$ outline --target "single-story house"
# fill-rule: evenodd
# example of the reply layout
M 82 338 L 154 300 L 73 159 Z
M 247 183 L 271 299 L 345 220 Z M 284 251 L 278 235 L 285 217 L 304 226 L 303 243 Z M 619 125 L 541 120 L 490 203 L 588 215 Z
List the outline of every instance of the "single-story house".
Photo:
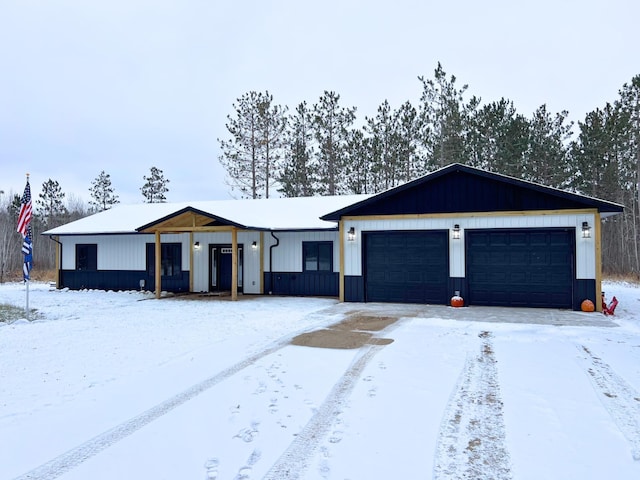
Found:
M 466 305 L 519 306 L 579 309 L 582 301 L 590 298 L 597 306 L 601 288 L 601 219 L 624 211 L 621 205 L 454 163 L 418 179 L 376 195 L 363 195 L 127 205 L 122 205 L 44 232 L 57 244 L 58 286 L 74 289 L 139 289 L 181 292 L 228 292 L 235 299 L 238 293 L 321 296 L 335 296 L 345 302 L 391 302 L 447 304 L 456 293 L 463 297 Z

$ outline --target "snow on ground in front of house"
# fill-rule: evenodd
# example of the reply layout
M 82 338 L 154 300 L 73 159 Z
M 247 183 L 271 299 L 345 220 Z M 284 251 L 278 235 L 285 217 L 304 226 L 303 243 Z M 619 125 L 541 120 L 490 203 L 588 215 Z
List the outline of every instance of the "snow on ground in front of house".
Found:
M 30 285 L 30 307 L 37 309 L 37 318 L 0 325 L 0 478 L 44 479 L 276 479 L 289 478 L 322 479 L 426 478 L 439 479 L 640 479 L 640 288 L 624 283 L 607 283 L 605 291 L 621 300 L 615 316 L 550 310 L 367 304 L 341 304 L 332 299 L 265 297 L 243 297 L 238 301 L 175 297 L 156 300 L 141 292 L 58 291 L 37 283 Z M 392 316 L 399 320 L 375 335 L 393 342 L 374 342 L 353 350 L 296 346 L 289 343 L 294 335 L 328 327 L 356 313 L 367 316 Z M 24 305 L 25 287 L 21 284 L 0 284 L 0 304 Z

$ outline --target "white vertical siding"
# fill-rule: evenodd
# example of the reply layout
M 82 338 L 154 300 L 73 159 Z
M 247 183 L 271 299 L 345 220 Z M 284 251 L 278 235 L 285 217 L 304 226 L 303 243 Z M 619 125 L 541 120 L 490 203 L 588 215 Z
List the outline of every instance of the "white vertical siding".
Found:
M 260 293 L 260 233 L 257 231 L 238 231 L 238 244 L 242 245 L 243 249 L 243 293 L 256 294 Z M 194 251 L 194 283 L 193 287 L 195 292 L 208 291 L 209 287 L 209 270 L 210 266 L 209 251 L 209 245 L 214 244 L 231 244 L 232 240 L 231 232 L 218 232 L 204 233 L 194 233 L 194 242 L 199 241 L 201 246 L 199 250 Z M 251 246 L 254 240 L 258 248 L 254 251 Z
M 260 276 L 260 233 L 257 231 L 251 231 L 247 232 L 243 231 L 238 233 L 238 242 L 243 244 L 243 292 L 250 294 L 259 294 L 261 281 Z M 255 240 L 257 248 L 254 250 L 251 245 Z
M 97 269 L 102 270 L 146 270 L 146 244 L 155 242 L 155 235 L 137 234 L 129 235 L 107 235 L 85 236 L 65 236 L 60 238 L 62 245 L 62 269 L 71 270 L 75 269 L 76 244 L 97 244 Z M 162 237 L 162 242 L 177 242 L 182 240 L 173 234 L 169 240 L 168 235 Z M 188 254 L 185 259 L 185 250 L 183 246 L 183 269 L 189 269 Z
M 274 234 L 280 241 L 279 245 L 273 248 L 273 272 L 303 272 L 302 242 L 311 241 L 331 241 L 333 244 L 333 272 L 339 272 L 339 254 L 338 231 L 304 231 L 300 232 L 274 232 Z M 265 243 L 263 254 L 265 259 L 265 271 L 270 271 L 269 260 L 269 250 L 272 245 L 276 245 L 276 240 L 269 234 L 265 233 L 264 237 Z
M 346 221 L 344 227 L 345 232 L 353 226 L 356 232 L 356 240 L 351 242 L 345 240 L 345 275 L 362 275 L 362 240 L 363 232 L 372 231 L 433 230 L 451 230 L 455 224 L 459 224 L 461 229 L 461 239 L 454 239 L 449 234 L 450 268 L 450 276 L 455 277 L 465 277 L 465 229 L 500 229 L 537 228 L 576 228 L 576 279 L 595 279 L 595 238 L 586 239 L 582 238 L 581 226 L 583 221 L 587 221 L 591 225 L 593 234 L 595 217 L 593 214 L 581 214 L 575 215 L 563 214 L 559 215 L 508 215 L 502 216 L 442 217 L 417 219 Z

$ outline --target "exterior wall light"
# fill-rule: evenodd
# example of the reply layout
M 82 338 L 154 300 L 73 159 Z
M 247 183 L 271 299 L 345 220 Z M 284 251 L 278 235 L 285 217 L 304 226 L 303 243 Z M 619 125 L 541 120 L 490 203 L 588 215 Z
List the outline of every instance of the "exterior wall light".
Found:
M 255 241 L 253 241 L 251 247 L 254 250 L 258 249 L 257 248 L 257 242 Z
M 348 234 L 347 237 L 348 241 L 355 241 L 356 236 L 355 229 L 356 228 L 352 227 L 348 230 Z
M 588 223 L 588 222 L 584 221 L 586 222 L 582 222 L 582 238 L 591 238 L 591 228 Z
M 460 238 L 460 228 L 459 224 L 455 224 L 452 233 L 452 238 L 456 240 L 459 240 Z
M 199 250 L 200 248 L 200 242 L 198 241 L 197 240 L 194 244 L 194 248 L 195 250 Z

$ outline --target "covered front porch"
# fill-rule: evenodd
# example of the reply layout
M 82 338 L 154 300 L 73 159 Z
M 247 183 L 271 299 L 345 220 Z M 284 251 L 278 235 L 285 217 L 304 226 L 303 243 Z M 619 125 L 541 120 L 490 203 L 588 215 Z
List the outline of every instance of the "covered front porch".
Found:
M 264 269 L 263 257 L 260 253 L 263 240 L 264 232 L 250 229 L 231 221 L 191 207 L 188 207 L 136 229 L 139 233 L 154 234 L 155 246 L 153 256 L 155 279 L 155 297 L 160 298 L 162 290 L 163 265 L 162 248 L 162 236 L 169 234 L 188 234 L 189 292 L 208 292 L 215 288 L 218 292 L 229 291 L 231 300 L 237 300 L 239 292 L 242 288 L 244 259 L 248 259 L 251 263 L 248 270 L 252 272 L 258 269 L 259 275 L 253 275 L 251 280 L 254 293 L 263 293 L 262 281 Z M 244 235 L 249 234 L 251 256 L 243 255 L 244 244 L 239 243 L 238 236 L 240 231 Z M 230 276 L 226 273 L 230 270 Z

